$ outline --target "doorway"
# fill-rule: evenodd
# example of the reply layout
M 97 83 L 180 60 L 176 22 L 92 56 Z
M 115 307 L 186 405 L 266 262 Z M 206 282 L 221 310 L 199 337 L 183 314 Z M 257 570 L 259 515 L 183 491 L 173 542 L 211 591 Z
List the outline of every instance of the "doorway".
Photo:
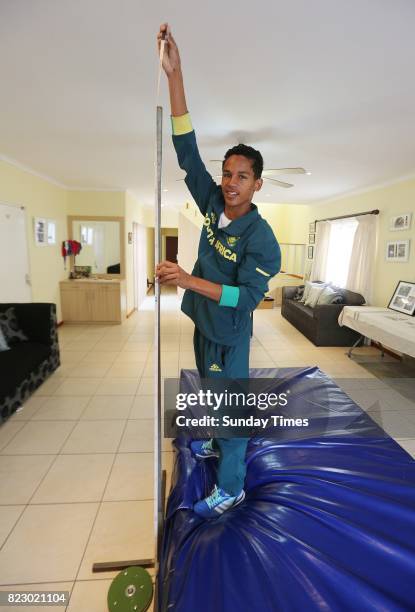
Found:
M 32 297 L 27 240 L 26 223 L 26 216 L 24 207 L 0 203 L 0 302 L 6 303 L 21 302 L 31 302 Z
M 178 250 L 178 237 L 176 236 L 167 236 L 165 237 L 166 243 L 166 260 L 176 263 L 177 263 L 178 259 L 177 260 Z
M 147 234 L 146 227 L 134 222 L 133 225 L 133 255 L 134 277 L 134 307 L 137 311 L 139 309 L 146 296 L 147 290 Z

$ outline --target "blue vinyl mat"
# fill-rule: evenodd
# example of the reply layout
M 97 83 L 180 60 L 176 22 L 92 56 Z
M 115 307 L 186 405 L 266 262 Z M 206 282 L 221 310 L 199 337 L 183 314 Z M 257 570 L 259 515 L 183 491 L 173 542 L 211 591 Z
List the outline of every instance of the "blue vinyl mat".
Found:
M 179 612 L 349 612 L 415 610 L 415 461 L 392 439 L 386 434 L 327 376 L 317 368 L 251 370 L 250 377 L 264 377 L 277 380 L 281 391 L 281 380 L 287 380 L 292 391 L 305 389 L 309 381 L 323 393 L 324 401 L 320 407 L 334 427 L 327 427 L 324 435 L 299 439 L 289 436 L 281 439 L 256 436 L 251 439 L 247 453 L 246 499 L 241 505 L 210 521 L 201 520 L 192 510 L 193 504 L 207 494 L 215 481 L 215 461 L 197 462 L 189 450 L 190 439 L 181 438 L 174 441 L 177 454 L 168 505 L 159 578 L 159 610 Z M 197 372 L 182 371 L 181 387 L 186 389 L 198 388 Z

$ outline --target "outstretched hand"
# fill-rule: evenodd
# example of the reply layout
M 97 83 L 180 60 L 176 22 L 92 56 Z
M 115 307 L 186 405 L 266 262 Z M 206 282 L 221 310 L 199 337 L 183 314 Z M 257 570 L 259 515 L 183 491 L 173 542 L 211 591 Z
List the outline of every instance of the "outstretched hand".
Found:
M 161 41 L 164 33 L 165 35 L 165 45 L 162 66 L 168 77 L 180 68 L 180 57 L 177 45 L 171 33 L 171 30 L 167 23 L 163 23 L 160 28 L 157 38 L 158 50 L 160 54 Z
M 156 276 L 159 280 L 160 284 L 170 285 L 177 286 L 181 288 L 186 289 L 190 286 L 189 282 L 192 277 L 182 269 L 178 264 L 168 261 L 164 261 L 156 266 Z

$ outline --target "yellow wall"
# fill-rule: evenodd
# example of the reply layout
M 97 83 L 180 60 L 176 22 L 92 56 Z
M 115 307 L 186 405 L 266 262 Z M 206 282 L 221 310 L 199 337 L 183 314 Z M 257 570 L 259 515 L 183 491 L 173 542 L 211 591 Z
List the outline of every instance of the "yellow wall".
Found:
M 381 210 L 378 219 L 378 245 L 376 257 L 374 285 L 374 294 L 373 305 L 386 307 L 399 280 L 415 282 L 415 179 L 395 183 L 385 187 L 375 189 L 359 194 L 316 205 L 309 207 L 309 221 L 377 209 Z M 386 245 L 387 241 L 404 240 L 411 239 L 409 261 L 405 263 L 395 263 L 387 262 L 385 258 Z M 411 229 L 407 231 L 389 231 L 390 218 L 399 214 L 411 211 L 413 216 Z
M 68 205 L 68 215 L 114 216 L 124 216 L 125 210 L 125 191 L 75 191 L 69 190 L 67 199 Z
M 65 279 L 67 275 L 61 255 L 61 243 L 66 237 L 67 191 L 43 179 L 6 162 L 0 161 L 0 202 L 24 206 L 26 210 L 26 223 L 32 287 L 32 300 L 38 302 L 52 302 L 57 304 L 58 321 L 61 317 L 60 308 L 59 281 Z M 44 217 L 56 220 L 56 245 L 39 247 L 35 245 L 33 226 L 34 217 Z
M 282 243 L 298 244 L 305 243 L 306 228 L 308 228 L 309 206 L 305 205 L 291 204 L 261 203 L 257 204 L 259 212 L 263 218 L 267 220 L 274 232 L 279 242 Z

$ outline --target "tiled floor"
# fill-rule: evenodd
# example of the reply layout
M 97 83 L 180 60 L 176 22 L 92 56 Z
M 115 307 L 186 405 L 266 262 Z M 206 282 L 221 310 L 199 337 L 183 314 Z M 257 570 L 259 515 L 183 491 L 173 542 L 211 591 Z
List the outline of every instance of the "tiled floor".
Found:
M 115 573 L 92 574 L 91 568 L 94 561 L 148 557 L 153 555 L 152 520 L 153 472 L 153 313 L 149 297 L 143 309 L 121 326 L 62 326 L 59 330 L 62 366 L 0 430 L 0 590 L 8 587 L 31 590 L 68 590 L 72 593 L 67 612 L 105 612 L 107 591 Z M 358 350 L 356 358 L 350 361 L 343 348 L 317 348 L 280 316 L 279 309 L 256 311 L 251 353 L 251 367 L 296 366 L 317 365 L 332 377 L 414 456 L 415 452 L 415 405 L 408 394 L 414 381 L 406 377 L 393 382 L 376 375 L 376 364 L 380 358 L 376 349 L 366 347 Z M 177 376 L 181 368 L 195 368 L 192 341 L 193 328 L 190 321 L 180 314 L 177 299 L 171 295 L 162 297 L 162 361 L 164 376 Z M 163 462 L 169 474 L 173 458 L 170 442 L 166 439 L 163 443 Z

